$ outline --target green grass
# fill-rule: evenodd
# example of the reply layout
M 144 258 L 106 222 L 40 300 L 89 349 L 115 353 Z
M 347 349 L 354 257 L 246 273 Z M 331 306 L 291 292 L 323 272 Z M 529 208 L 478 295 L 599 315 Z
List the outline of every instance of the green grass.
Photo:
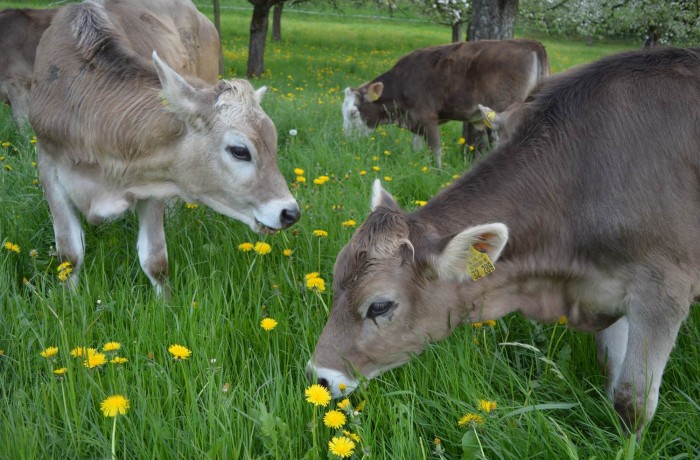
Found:
M 371 138 L 347 140 L 342 136 L 340 108 L 342 88 L 371 79 L 412 48 L 446 42 L 450 30 L 428 24 L 296 14 L 285 15 L 282 43 L 268 43 L 265 76 L 253 83 L 271 87 L 262 104 L 278 127 L 280 168 L 292 184 L 296 167 L 305 169 L 307 182 L 292 190 L 303 209 L 303 219 L 291 230 L 266 238 L 205 208 L 188 209 L 180 202 L 174 204 L 166 225 L 174 299 L 166 304 L 157 298 L 140 268 L 135 248 L 137 224 L 134 216 L 99 227 L 86 227 L 86 256 L 77 294 L 67 293 L 57 278 L 50 215 L 36 178 L 34 146 L 11 127 L 9 109 L 0 108 L 0 140 L 12 145 L 0 148 L 0 244 L 10 240 L 22 247 L 19 255 L 0 248 L 0 427 L 1 459 L 58 458 L 109 458 L 113 423 L 100 412 L 100 403 L 108 394 L 123 394 L 132 402 L 130 411 L 116 420 L 118 458 L 325 458 L 332 431 L 319 423 L 323 413 L 304 401 L 304 367 L 327 318 L 332 299 L 331 284 L 334 259 L 353 231 L 340 225 L 349 218 L 361 222 L 368 212 L 371 183 L 375 177 L 392 177 L 385 185 L 407 209 L 415 208 L 414 200 L 426 200 L 472 163 L 456 142 L 461 128 L 455 123 L 444 126 L 445 170 L 436 170 L 429 152 L 411 152 L 409 134 L 394 127 L 379 130 Z M 657 415 L 639 443 L 625 434 L 603 391 L 604 380 L 597 368 L 592 336 L 570 331 L 559 325 L 539 325 L 513 314 L 498 321 L 495 327 L 463 327 L 406 365 L 375 380 L 350 398 L 353 404 L 366 400 L 361 419 L 362 447 L 370 448 L 373 458 L 400 459 L 435 458 L 433 439 L 439 436 L 447 458 L 460 458 L 463 452 L 489 458 L 695 458 L 700 456 L 700 364 L 698 311 L 685 323 L 666 371 Z M 223 22 L 227 74 L 245 75 L 248 12 L 228 12 Z M 589 47 L 577 42 L 543 39 L 556 72 L 626 47 L 620 44 Z M 76 346 L 100 347 L 107 341 L 120 341 L 127 363 L 90 371 L 68 353 Z M 498 406 L 476 430 L 456 426 L 460 416 L 477 410 L 478 399 L 496 400 Z M 304 273 L 319 271 L 329 290 L 319 295 L 304 289 Z M 272 245 L 272 253 L 262 256 L 237 250 L 239 243 L 264 240 Z M 187 346 L 194 354 L 185 361 L 173 361 L 166 348 L 175 342 Z M 280 324 L 268 333 L 258 325 L 266 313 Z M 58 356 L 51 361 L 38 355 L 47 346 L 59 346 Z M 313 185 L 313 178 L 325 174 L 332 179 L 321 187 Z M 499 345 L 505 341 L 533 345 L 539 350 Z M 58 380 L 51 370 L 68 366 L 66 377 Z M 312 237 L 313 229 L 327 230 L 328 238 Z M 290 258 L 281 255 L 284 248 L 295 250 Z

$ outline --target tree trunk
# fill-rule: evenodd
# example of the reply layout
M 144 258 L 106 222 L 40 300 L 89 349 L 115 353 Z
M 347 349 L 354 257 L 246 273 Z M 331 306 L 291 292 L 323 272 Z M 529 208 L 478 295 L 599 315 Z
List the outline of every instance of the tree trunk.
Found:
M 222 77 L 224 74 L 223 53 L 221 35 L 220 16 L 220 0 L 213 0 L 213 4 L 214 12 L 213 10 L 214 20 L 214 24 L 218 34 L 219 38 L 219 68 L 218 72 Z
M 468 41 L 475 41 L 487 39 L 495 39 L 500 40 L 513 38 L 514 25 L 518 7 L 519 0 L 473 0 L 472 5 L 472 14 L 471 21 L 468 28 Z
M 274 6 L 273 12 L 273 21 L 272 40 L 277 42 L 281 41 L 281 21 L 284 3 L 279 3 Z
M 453 24 L 452 25 L 452 43 L 460 42 L 461 38 L 461 23 L 457 22 Z
M 265 1 L 260 1 L 252 2 L 254 6 L 250 26 L 249 51 L 247 69 L 247 75 L 249 78 L 259 76 L 264 72 L 264 55 L 266 39 L 268 28 L 268 21 L 269 11 L 272 6 L 271 2 Z
M 643 46 L 643 48 L 650 48 L 656 46 L 661 37 L 661 33 L 660 29 L 653 25 L 648 27 L 648 32 L 647 37 Z

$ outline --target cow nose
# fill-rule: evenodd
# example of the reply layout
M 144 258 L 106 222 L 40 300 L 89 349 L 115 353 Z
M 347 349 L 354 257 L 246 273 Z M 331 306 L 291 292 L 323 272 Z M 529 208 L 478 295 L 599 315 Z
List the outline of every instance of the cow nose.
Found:
M 283 209 L 281 213 L 280 220 L 282 227 L 286 228 L 290 226 L 296 222 L 300 217 L 300 210 L 297 205 L 296 207 L 289 209 Z
M 324 378 L 320 378 L 317 380 L 317 384 L 327 389 L 329 389 L 329 385 L 328 381 Z

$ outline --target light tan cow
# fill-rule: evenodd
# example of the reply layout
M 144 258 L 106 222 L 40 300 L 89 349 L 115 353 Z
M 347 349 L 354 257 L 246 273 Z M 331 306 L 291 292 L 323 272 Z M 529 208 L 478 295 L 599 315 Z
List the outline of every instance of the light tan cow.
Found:
M 18 127 L 23 128 L 26 122 L 29 104 L 29 96 L 36 49 L 43 32 L 48 28 L 55 13 L 56 9 L 7 9 L 0 11 L 0 102 L 5 102 L 12 107 L 13 117 Z
M 38 45 L 30 107 L 30 121 L 36 132 L 40 176 L 52 214 L 57 248 L 61 259 L 73 263 L 72 286 L 84 257 L 84 237 L 77 211 L 82 212 L 91 224 L 119 217 L 134 208 L 139 218 L 138 249 L 140 264 L 158 291 L 167 290 L 167 255 L 163 223 L 165 201 L 174 196 L 204 204 L 225 215 L 248 224 L 255 231 L 272 232 L 295 223 L 301 212 L 276 164 L 276 128 L 259 104 L 265 88 L 256 91 L 246 80 L 216 80 L 218 41 L 214 27 L 188 0 L 104 0 L 71 5 L 62 8 Z

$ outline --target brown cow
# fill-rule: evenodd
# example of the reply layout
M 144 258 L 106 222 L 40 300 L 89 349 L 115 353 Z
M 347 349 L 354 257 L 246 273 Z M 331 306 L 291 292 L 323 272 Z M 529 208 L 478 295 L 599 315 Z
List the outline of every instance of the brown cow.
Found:
M 608 391 L 620 416 L 632 427 L 640 428 L 655 414 L 662 374 L 681 324 L 689 312 L 691 302 L 700 295 L 700 195 L 700 48 L 630 52 L 606 58 L 545 82 L 530 104 L 514 136 L 421 208 L 406 214 L 376 181 L 373 192 L 371 214 L 338 255 L 334 271 L 334 295 L 332 311 L 309 364 L 309 371 L 337 397 L 340 382 L 352 389 L 359 384 L 356 374 L 370 378 L 408 361 L 411 354 L 423 351 L 427 340 L 444 338 L 459 324 L 499 318 L 515 310 L 538 321 L 554 321 L 565 314 L 571 327 L 597 333 L 598 355 L 608 372 Z
M 439 125 L 449 120 L 459 120 L 471 123 L 479 130 L 484 130 L 483 120 L 478 107 L 479 102 L 498 111 L 504 110 L 513 103 L 523 101 L 538 82 L 549 74 L 549 62 L 543 45 L 535 40 L 516 40 L 465 42 L 419 49 L 401 58 L 392 69 L 356 89 L 347 87 L 342 109 L 346 134 L 356 130 L 366 133 L 383 123 L 394 123 L 426 138 L 439 167 L 442 155 Z
M 218 67 L 218 39 L 213 25 L 187 0 L 103 0 L 65 6 L 59 12 L 38 45 L 30 108 L 30 121 L 38 136 L 37 150 L 40 176 L 53 218 L 57 249 L 61 258 L 73 263 L 72 286 L 84 257 L 84 240 L 78 210 L 92 223 L 113 219 L 134 208 L 139 218 L 138 250 L 141 266 L 159 292 L 166 287 L 167 255 L 163 225 L 165 200 L 177 196 L 208 205 L 220 213 L 248 224 L 254 231 L 272 232 L 295 223 L 301 212 L 276 164 L 276 128 L 259 104 L 264 88 L 256 92 L 246 80 L 223 80 L 214 84 Z
M 28 116 L 29 100 L 29 95 L 37 45 L 43 33 L 49 26 L 57 10 L 53 9 L 7 9 L 0 11 L 0 101 L 10 105 L 13 111 L 13 117 L 18 127 L 23 128 Z

